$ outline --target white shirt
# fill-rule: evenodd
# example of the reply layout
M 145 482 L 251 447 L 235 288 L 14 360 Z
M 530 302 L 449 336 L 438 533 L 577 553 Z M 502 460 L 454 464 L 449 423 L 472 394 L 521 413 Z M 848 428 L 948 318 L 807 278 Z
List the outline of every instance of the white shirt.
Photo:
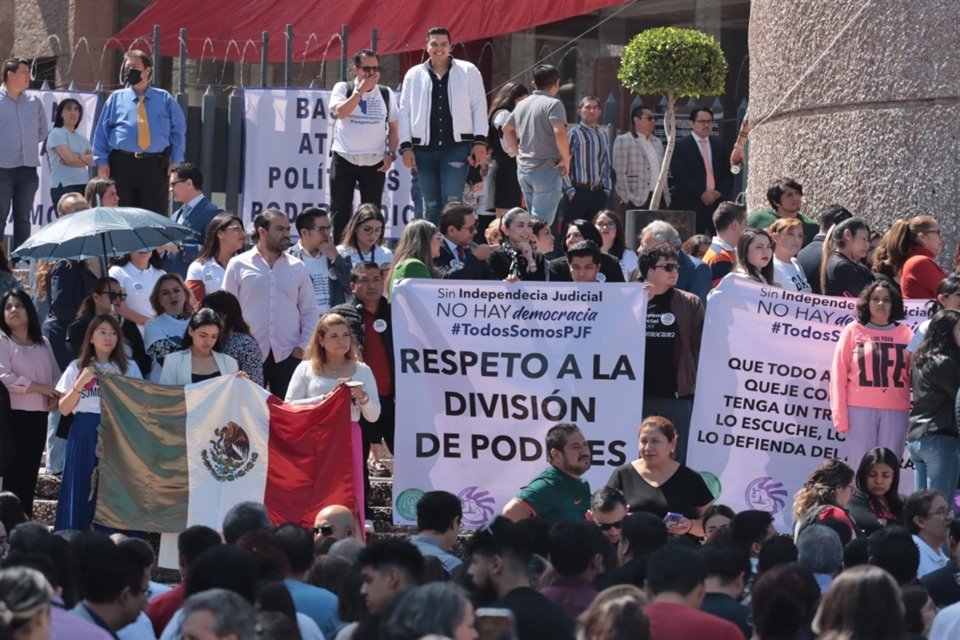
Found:
M 100 414 L 100 394 L 98 377 L 94 379 L 85 386 L 80 395 L 80 399 L 74 409 L 74 413 L 87 413 Z M 55 388 L 64 395 L 69 392 L 79 378 L 80 372 L 77 360 L 73 360 L 63 373 Z M 121 372 L 117 366 L 111 362 L 104 364 L 95 363 L 98 372 L 110 371 L 128 376 L 132 378 L 143 379 L 139 369 L 135 363 L 130 361 L 126 373 Z
M 301 636 L 303 640 L 325 640 L 322 632 L 319 628 L 315 621 L 308 616 L 296 611 L 296 620 Z M 184 619 L 183 609 L 181 607 L 174 615 L 161 634 L 160 640 L 179 640 L 181 637 L 181 629 Z
M 911 340 L 906 348 L 906 351 L 911 354 L 915 352 L 919 347 L 928 330 L 930 323 L 929 319 L 922 322 L 915 331 Z
M 625 282 L 631 282 L 638 271 L 639 267 L 637 254 L 628 247 L 624 249 L 624 251 L 619 263 L 624 275 Z
M 326 313 L 330 308 L 330 295 L 329 266 L 327 258 L 322 252 L 318 253 L 318 257 L 314 257 L 303 247 L 302 243 L 298 243 L 301 251 L 300 258 L 306 267 L 313 286 L 314 293 L 320 314 Z
M 918 535 L 913 535 L 912 537 L 919 551 L 920 559 L 917 575 L 918 579 L 944 566 L 950 562 L 950 558 L 940 549 L 933 549 L 923 540 Z
M 371 251 L 361 254 L 351 245 L 338 245 L 337 249 L 341 256 L 350 257 L 353 267 L 362 262 L 373 262 L 382 267 L 385 265 L 389 266 L 393 258 L 393 254 L 391 250 L 380 245 L 375 245 Z
M 310 360 L 304 360 L 298 365 L 293 374 L 284 400 L 289 403 L 296 404 L 305 404 L 319 402 L 320 397 L 331 392 L 340 383 L 335 379 L 318 376 L 314 371 Z M 356 370 L 352 379 L 363 383 L 363 388 L 369 398 L 368 403 L 362 406 L 357 403 L 352 404 L 351 413 L 351 421 L 359 422 L 361 415 L 369 422 L 374 422 L 379 419 L 381 409 L 376 382 L 371 369 L 364 363 L 356 362 Z
M 802 268 L 796 258 L 791 258 L 790 262 L 784 262 L 775 256 L 773 257 L 774 269 L 774 282 L 789 291 L 793 291 L 811 293 L 812 289 L 808 281 Z
M 212 258 L 203 263 L 196 259 L 189 265 L 186 276 L 186 281 L 198 281 L 203 284 L 205 295 L 221 290 L 225 269 L 214 259 Z
M 118 281 L 127 295 L 126 304 L 130 310 L 150 318 L 156 315 L 149 299 L 157 282 L 166 272 L 148 265 L 146 269 L 142 271 L 130 262 L 121 267 L 113 265 L 108 271 L 108 275 Z
M 358 104 L 346 118 L 336 118 L 334 126 L 332 150 L 346 157 L 352 163 L 361 166 L 373 166 L 383 160 L 384 153 L 388 150 L 387 144 L 388 122 L 397 122 L 399 114 L 397 97 L 391 89 L 384 87 L 390 94 L 389 115 L 379 85 L 362 96 Z M 349 83 L 345 82 L 336 83 L 331 93 L 329 105 L 341 104 L 347 101 L 347 89 L 352 84 L 354 95 L 358 90 L 358 84 L 355 80 Z
M 960 635 L 960 603 L 956 603 L 943 608 L 936 616 L 932 625 L 928 640 L 956 640 Z

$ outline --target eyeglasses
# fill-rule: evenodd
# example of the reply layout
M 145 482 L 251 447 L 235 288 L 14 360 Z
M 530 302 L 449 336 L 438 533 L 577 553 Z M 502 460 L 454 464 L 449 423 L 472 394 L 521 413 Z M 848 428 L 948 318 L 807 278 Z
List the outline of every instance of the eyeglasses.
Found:
M 374 73 L 379 72 L 380 67 L 378 66 L 359 66 L 361 67 L 357 67 L 366 73 Z
M 461 229 L 465 229 L 472 232 L 475 232 L 477 228 L 477 224 L 475 222 L 473 225 L 461 227 Z
M 320 535 L 325 537 L 333 535 L 334 531 L 334 527 L 329 525 L 323 525 L 319 526 L 315 526 L 313 529 L 314 535 Z
M 607 531 L 611 529 L 611 528 L 622 529 L 623 520 L 618 521 L 610 523 L 596 523 L 599 528 L 603 531 Z
M 954 519 L 954 512 L 946 508 L 942 508 L 928 513 L 928 517 L 933 516 L 937 516 L 942 517 L 948 519 Z
M 378 234 L 382 232 L 383 228 L 382 226 L 375 227 L 369 226 L 364 226 L 359 229 L 362 233 L 369 234 Z
M 234 231 L 238 231 L 243 232 L 243 227 L 239 225 L 229 225 L 231 226 L 224 227 L 223 230 Z
M 109 291 L 110 292 L 105 292 L 108 296 L 111 301 L 121 300 L 122 301 L 127 298 L 127 294 L 119 292 Z
M 184 183 L 186 181 L 184 180 L 176 180 L 170 182 L 170 187 L 172 187 L 178 184 Z
M 314 231 L 320 232 L 329 233 L 332 228 L 332 225 L 328 225 L 324 226 L 318 226 L 310 228 L 308 228 L 309 230 Z
M 668 273 L 671 273 L 680 269 L 678 263 L 665 263 L 667 264 L 655 265 L 649 268 L 654 269 L 662 269 Z
M 605 229 L 616 228 L 616 223 L 612 221 L 604 221 L 595 223 L 596 227 Z

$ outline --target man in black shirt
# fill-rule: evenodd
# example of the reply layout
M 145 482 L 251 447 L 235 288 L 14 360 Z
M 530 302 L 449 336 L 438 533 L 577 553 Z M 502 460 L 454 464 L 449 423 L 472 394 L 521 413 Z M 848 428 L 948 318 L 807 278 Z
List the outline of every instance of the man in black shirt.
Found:
M 531 554 L 528 538 L 516 526 L 504 517 L 498 517 L 485 527 L 475 533 L 469 546 L 469 553 L 472 560 L 469 572 L 476 588 L 477 600 L 481 606 L 508 609 L 513 613 L 516 625 L 515 637 L 525 640 L 572 640 L 574 636 L 574 625 L 561 608 L 533 589 L 530 584 L 527 567 Z
M 748 555 L 740 548 L 730 543 L 714 542 L 701 547 L 701 555 L 706 559 L 707 575 L 705 586 L 706 593 L 700 609 L 705 612 L 730 621 L 737 625 L 743 633 L 745 638 L 752 638 L 749 609 L 738 602 L 743 590 L 745 581 L 752 571 Z
M 948 543 L 952 557 L 956 557 L 958 561 L 949 563 L 943 567 L 923 576 L 920 580 L 926 588 L 932 600 L 940 609 L 960 601 L 960 553 L 960 520 L 954 518 L 949 525 Z
M 650 295 L 647 309 L 645 371 L 657 373 L 644 376 L 643 417 L 658 415 L 668 418 L 678 430 L 678 443 L 675 453 L 677 462 L 685 463 L 689 437 L 698 358 L 704 319 L 703 307 L 698 297 L 676 288 L 679 275 L 679 267 L 676 252 L 670 247 L 656 246 L 641 252 L 638 261 L 640 274 Z

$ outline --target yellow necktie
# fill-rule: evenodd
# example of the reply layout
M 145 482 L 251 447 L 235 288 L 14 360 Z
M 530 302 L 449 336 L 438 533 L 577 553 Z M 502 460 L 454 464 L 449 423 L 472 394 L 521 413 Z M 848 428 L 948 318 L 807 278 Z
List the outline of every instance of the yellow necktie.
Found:
M 151 143 L 150 130 L 144 99 L 145 100 L 144 96 L 140 96 L 138 100 L 137 118 L 138 128 L 138 134 L 137 138 L 139 147 L 144 150 L 148 149 Z

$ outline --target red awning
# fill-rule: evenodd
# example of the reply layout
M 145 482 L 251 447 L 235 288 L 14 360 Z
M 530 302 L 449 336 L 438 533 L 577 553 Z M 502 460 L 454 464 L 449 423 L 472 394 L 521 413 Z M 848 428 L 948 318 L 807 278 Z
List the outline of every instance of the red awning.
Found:
M 179 28 L 187 28 L 187 55 L 191 58 L 259 62 L 262 31 L 269 32 L 269 62 L 283 62 L 285 58 L 285 26 L 293 24 L 293 62 L 340 58 L 340 25 L 348 24 L 348 51 L 353 52 L 370 46 L 372 28 L 378 30 L 378 49 L 382 54 L 417 50 L 424 46 L 426 29 L 442 25 L 449 30 L 455 43 L 481 40 L 588 13 L 607 7 L 625 4 L 625 0 L 299 0 L 240 0 L 233 2 L 210 0 L 154 0 L 139 16 L 116 36 L 125 48 L 136 47 L 150 49 L 154 25 L 161 26 L 160 53 L 164 56 L 179 56 Z

